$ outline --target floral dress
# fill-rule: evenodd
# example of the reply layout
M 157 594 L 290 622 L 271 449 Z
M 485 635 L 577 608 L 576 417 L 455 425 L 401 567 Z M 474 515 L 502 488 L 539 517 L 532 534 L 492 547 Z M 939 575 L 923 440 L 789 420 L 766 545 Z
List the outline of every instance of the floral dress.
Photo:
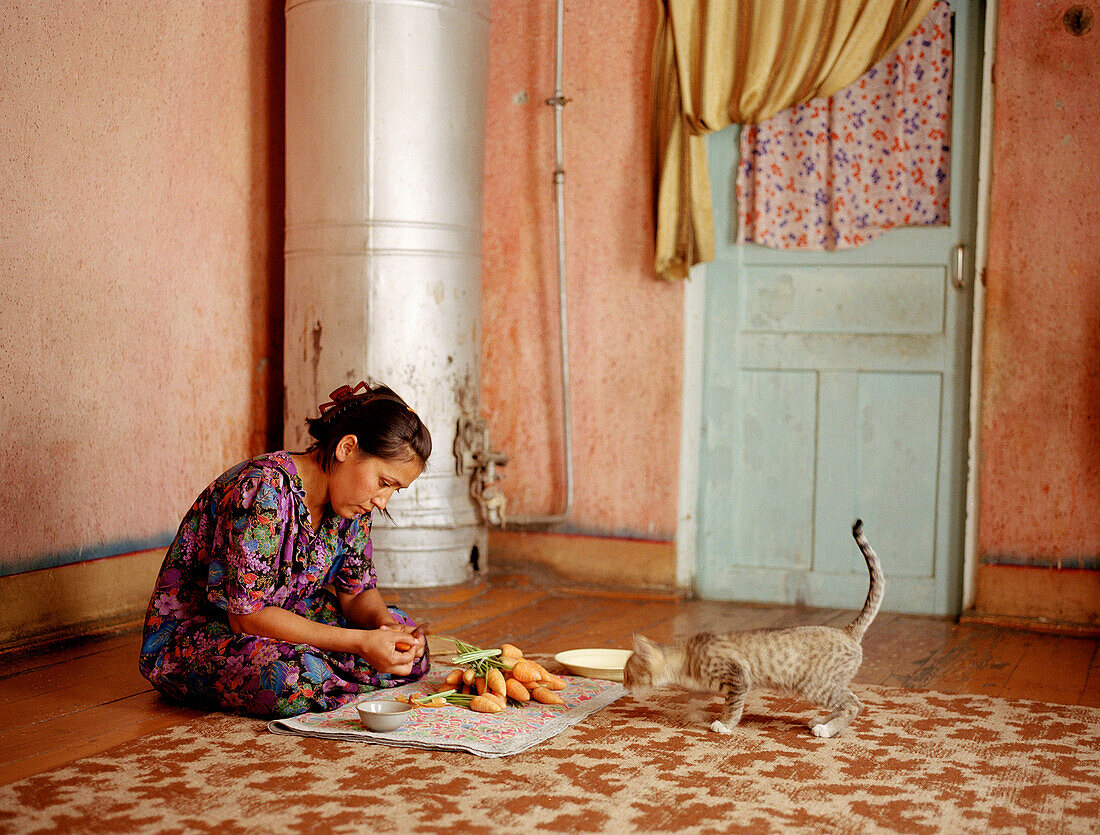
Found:
M 369 516 L 349 520 L 327 515 L 316 534 L 310 525 L 303 484 L 288 452 L 275 452 L 244 461 L 223 474 L 201 494 L 185 517 L 163 563 L 146 617 L 139 663 L 141 673 L 165 696 L 196 706 L 264 717 L 280 717 L 333 709 L 372 689 L 396 686 L 424 676 L 430 663 L 426 652 L 406 678 L 380 674 L 358 656 L 252 635 L 233 633 L 227 614 L 245 615 L 269 606 L 278 606 L 315 621 L 347 627 L 333 589 L 353 595 L 375 586 Z M 413 623 L 401 610 L 390 607 L 397 622 Z

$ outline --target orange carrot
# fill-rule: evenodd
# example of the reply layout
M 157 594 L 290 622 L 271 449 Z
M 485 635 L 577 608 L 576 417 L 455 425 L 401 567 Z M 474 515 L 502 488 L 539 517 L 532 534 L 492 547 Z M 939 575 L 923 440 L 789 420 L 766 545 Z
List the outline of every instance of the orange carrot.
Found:
M 519 648 L 511 644 L 505 643 L 500 646 L 502 656 L 518 659 L 523 658 L 523 653 Z
M 455 668 L 446 678 L 444 683 L 450 687 L 457 687 L 461 681 L 463 676 L 463 670 L 460 668 Z
M 531 695 L 527 688 L 517 680 L 513 678 L 506 679 L 506 696 L 521 702 L 527 702 L 531 700 Z
M 534 700 L 547 705 L 565 705 L 564 700 L 556 693 L 549 690 L 544 687 L 536 685 L 531 690 L 531 695 Z
M 551 673 L 546 672 L 541 680 L 543 686 L 552 691 L 558 691 L 563 690 L 567 687 L 567 683 L 559 677 Z
M 542 677 L 537 667 L 529 661 L 525 660 L 519 660 L 512 669 L 513 677 L 522 683 L 538 680 Z
M 473 669 L 468 668 L 463 671 L 462 677 L 463 683 L 468 687 L 473 685 L 476 674 Z
M 487 686 L 485 677 L 479 677 L 481 676 L 475 678 L 475 684 L 478 695 L 482 695 L 486 694 Z
M 551 673 L 543 666 L 537 662 L 531 661 L 540 673 L 540 680 L 543 682 L 549 682 L 555 686 L 548 686 L 548 689 L 555 690 L 563 689 L 567 686 L 565 682 L 557 676 Z
M 504 677 L 500 670 L 494 668 L 489 671 L 486 677 L 486 686 L 488 690 L 503 697 L 506 696 L 506 685 Z
M 491 697 L 482 695 L 473 697 L 470 701 L 469 707 L 472 711 L 483 713 L 498 713 L 505 709 L 497 700 Z

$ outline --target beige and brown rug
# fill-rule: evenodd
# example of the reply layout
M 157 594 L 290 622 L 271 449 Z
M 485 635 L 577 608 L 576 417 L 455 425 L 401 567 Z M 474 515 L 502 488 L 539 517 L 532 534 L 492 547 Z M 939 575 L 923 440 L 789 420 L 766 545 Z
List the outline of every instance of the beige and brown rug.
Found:
M 625 697 L 537 747 L 511 757 L 487 760 L 473 755 L 270 734 L 264 723 L 215 714 L 0 789 L 0 830 L 8 832 L 282 832 L 539 833 L 543 832 L 832 833 L 1100 833 L 1100 709 L 858 686 L 867 709 L 843 736 L 828 741 L 814 737 L 805 726 L 813 712 L 804 704 L 765 695 L 751 697 L 737 734 L 722 737 L 704 729 L 718 706 L 697 696 L 669 695 L 648 703 Z

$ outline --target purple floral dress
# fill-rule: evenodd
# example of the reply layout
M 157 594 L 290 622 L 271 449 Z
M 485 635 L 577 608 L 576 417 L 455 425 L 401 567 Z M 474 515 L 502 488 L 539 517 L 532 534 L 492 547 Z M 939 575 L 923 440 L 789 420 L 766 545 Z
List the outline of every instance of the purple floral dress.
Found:
M 407 678 L 380 674 L 360 657 L 264 637 L 233 633 L 227 613 L 246 614 L 275 605 L 315 621 L 346 627 L 334 589 L 353 595 L 375 586 L 369 516 L 349 520 L 327 515 L 316 534 L 310 526 L 303 485 L 288 452 L 275 452 L 240 463 L 215 480 L 198 498 L 183 521 L 163 563 L 146 617 L 139 663 L 141 673 L 164 695 L 195 706 L 265 717 L 281 717 L 334 709 L 373 689 L 396 686 L 424 676 L 430 663 L 426 652 Z M 401 610 L 390 607 L 397 622 L 413 623 Z

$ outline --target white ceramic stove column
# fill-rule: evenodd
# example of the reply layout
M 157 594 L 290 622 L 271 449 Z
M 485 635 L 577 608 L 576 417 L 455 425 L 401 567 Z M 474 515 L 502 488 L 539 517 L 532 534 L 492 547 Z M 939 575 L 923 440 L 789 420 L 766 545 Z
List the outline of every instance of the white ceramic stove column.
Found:
M 285 446 L 296 451 L 309 445 L 305 421 L 338 385 L 371 378 L 390 385 L 420 413 L 432 433 L 434 450 L 427 472 L 388 506 L 397 527 L 376 518 L 373 535 L 376 566 L 382 586 L 453 585 L 473 578 L 472 552 L 484 568 L 487 534 L 469 494 L 469 477 L 459 475 L 453 450 L 459 417 L 479 415 L 479 336 L 482 194 L 489 13 L 489 0 L 289 0 L 286 13 Z

